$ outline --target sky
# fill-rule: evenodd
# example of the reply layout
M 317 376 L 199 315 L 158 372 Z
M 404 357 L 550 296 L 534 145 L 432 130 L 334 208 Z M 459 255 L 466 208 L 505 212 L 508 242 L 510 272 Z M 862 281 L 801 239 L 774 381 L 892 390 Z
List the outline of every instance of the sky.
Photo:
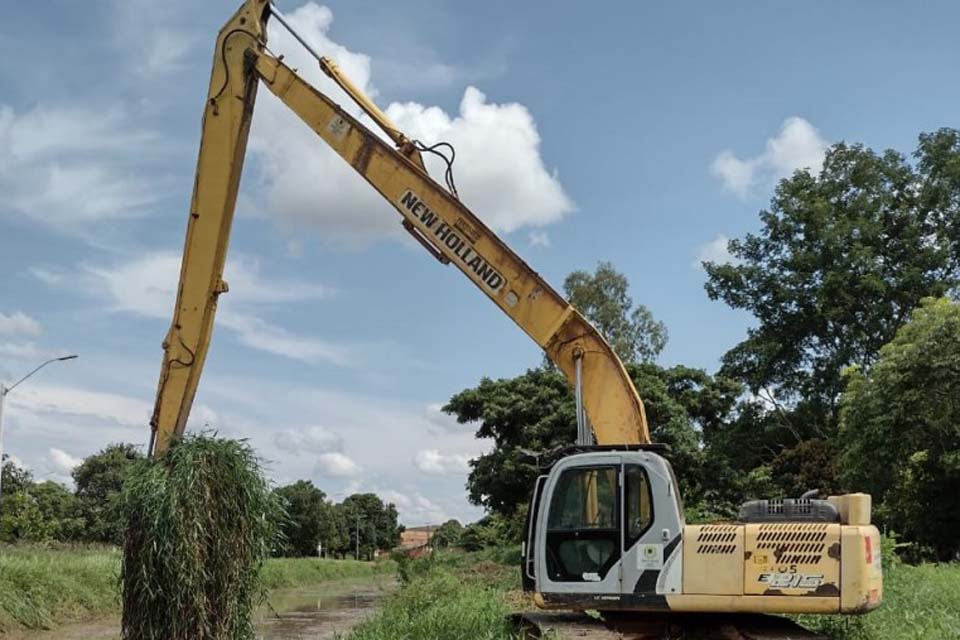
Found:
M 960 43 L 955 36 L 960 6 L 952 2 L 555 2 L 331 1 L 326 4 L 281 0 L 280 7 L 312 46 L 335 60 L 413 138 L 456 145 L 455 177 L 464 202 L 558 289 L 569 272 L 609 261 L 629 278 L 633 297 L 667 325 L 671 337 L 660 364 L 685 364 L 715 371 L 724 352 L 743 338 L 752 318 L 707 298 L 701 260 L 727 261 L 726 240 L 756 231 L 777 180 L 804 166 L 816 172 L 829 145 L 840 140 L 911 153 L 919 133 L 958 123 Z M 13 5 L 0 23 L 0 380 L 11 383 L 47 357 L 76 353 L 79 359 L 50 366 L 8 396 L 4 449 L 39 478 L 66 482 L 75 464 L 112 442 L 145 443 L 166 330 L 170 323 L 215 35 L 237 5 L 236 1 L 48 0 Z M 452 395 L 485 377 L 512 377 L 542 362 L 539 350 L 453 267 L 442 267 L 400 230 L 399 216 L 263 88 L 257 102 L 226 273 L 228 283 L 189 427 L 251 440 L 276 484 L 309 478 L 337 501 L 354 491 L 374 491 L 396 504 L 406 525 L 477 519 L 482 512 L 466 500 L 468 461 L 490 447 L 439 409 Z M 353 109 L 297 44 L 272 25 L 269 46 L 337 102 Z

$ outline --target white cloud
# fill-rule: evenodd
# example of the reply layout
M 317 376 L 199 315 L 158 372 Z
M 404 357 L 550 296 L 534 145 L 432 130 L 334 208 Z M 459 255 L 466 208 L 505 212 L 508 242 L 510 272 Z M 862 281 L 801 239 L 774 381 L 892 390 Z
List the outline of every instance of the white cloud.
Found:
M 458 114 L 451 116 L 439 108 L 410 102 L 389 104 L 384 111 L 410 136 L 428 142 L 448 141 L 457 147 L 456 180 L 463 199 L 495 230 L 510 231 L 523 226 L 542 226 L 556 221 L 575 207 L 556 178 L 545 167 L 539 152 L 540 139 L 533 117 L 522 104 L 491 104 L 480 90 L 467 87 Z M 249 146 L 258 161 L 266 207 L 286 226 L 313 225 L 323 230 L 324 238 L 352 243 L 400 233 L 399 219 L 376 192 L 272 95 L 264 95 L 258 102 Z M 376 96 L 369 56 L 348 49 L 330 39 L 328 33 L 334 16 L 329 9 L 310 2 L 288 15 L 289 20 L 320 54 L 332 57 L 351 80 L 371 96 Z M 356 116 L 361 113 L 345 94 L 319 70 L 317 63 L 284 31 L 274 24 L 270 32 L 271 47 L 286 54 L 286 60 L 310 82 Z M 433 176 L 442 176 L 441 161 L 428 155 L 427 161 Z
M 295 280 L 271 278 L 262 275 L 259 261 L 243 255 L 234 255 L 228 261 L 224 271 L 230 290 L 220 298 L 216 324 L 234 332 L 239 342 L 251 348 L 308 363 L 325 362 L 346 366 L 351 362 L 349 349 L 314 337 L 294 334 L 258 315 L 267 307 L 291 303 L 326 299 L 334 295 L 334 290 L 326 286 Z M 109 310 L 158 319 L 172 318 L 181 261 L 179 253 L 165 251 L 143 253 L 134 259 L 108 266 L 81 265 L 80 269 L 88 295 L 106 300 Z M 32 273 L 42 281 L 53 286 L 60 286 L 65 280 L 60 274 L 49 269 L 39 270 L 33 269 Z
M 4 200 L 15 212 L 61 228 L 76 228 L 86 223 L 103 220 L 134 217 L 142 214 L 156 200 L 153 188 L 118 162 L 117 158 L 135 152 L 142 155 L 144 146 L 156 138 L 155 134 L 130 126 L 128 115 L 118 108 L 101 110 L 40 106 L 19 114 L 7 105 L 0 105 L 0 189 L 5 195 Z
M 38 348 L 34 343 L 30 342 L 19 343 L 9 342 L 0 342 L 0 356 L 14 359 L 25 360 L 42 360 L 53 357 L 52 353 Z
M 191 33 L 195 25 L 190 22 L 190 15 L 196 16 L 196 11 L 188 11 L 193 7 L 183 2 L 173 1 L 159 3 L 148 0 L 113 0 L 110 12 L 113 43 L 122 53 L 122 59 L 133 72 L 147 79 L 182 69 L 188 61 L 188 56 L 199 40 L 195 31 Z
M 401 521 L 409 525 L 440 524 L 450 519 L 447 510 L 429 498 L 418 492 L 410 495 L 391 489 L 378 489 L 374 491 L 387 503 L 393 503 L 397 508 Z
M 273 439 L 277 447 L 283 450 L 297 455 L 301 453 L 314 454 L 320 454 L 343 451 L 343 440 L 339 435 L 321 426 L 311 426 L 300 430 L 288 429 L 278 432 Z
M 829 142 L 822 137 L 817 129 L 805 119 L 798 117 L 792 117 L 785 120 L 776 136 L 767 140 L 765 151 L 752 158 L 740 159 L 731 151 L 725 150 L 716 157 L 711 167 L 712 172 L 722 181 L 724 188 L 743 198 L 748 196 L 755 187 L 769 186 L 777 180 L 790 175 L 797 170 L 806 168 L 816 172 L 821 168 Z
M 443 403 L 429 403 L 424 409 L 423 416 L 427 423 L 428 429 L 431 433 L 441 433 L 445 432 L 455 434 L 472 435 L 478 425 L 475 423 L 459 423 L 456 416 L 442 411 Z
M 440 475 L 460 473 L 467 473 L 470 469 L 469 462 L 470 456 L 461 454 L 441 454 L 439 450 L 435 449 L 427 449 L 418 451 L 414 458 L 414 466 L 424 473 Z
M 0 335 L 24 334 L 25 335 L 37 336 L 42 332 L 40 324 L 36 320 L 20 311 L 17 311 L 8 315 L 0 312 Z
M 731 255 L 728 249 L 729 238 L 723 234 L 717 234 L 712 240 L 706 243 L 699 248 L 695 259 L 690 265 L 697 269 L 703 269 L 702 262 L 710 262 L 718 264 L 739 263 L 738 259 Z
M 30 385 L 19 387 L 16 393 L 9 396 L 11 406 L 36 414 L 47 413 L 89 417 L 126 426 L 147 427 L 153 406 L 139 399 L 128 396 L 76 387 L 45 384 L 31 381 Z
M 529 233 L 530 247 L 540 247 L 547 248 L 551 247 L 551 242 L 548 234 L 544 231 L 533 231 Z
M 58 448 L 49 448 L 49 457 L 56 469 L 64 473 L 68 473 L 83 462 L 82 458 L 77 458 Z
M 362 473 L 362 469 L 348 456 L 339 452 L 331 452 L 318 455 L 316 461 L 315 472 L 321 476 L 325 477 L 344 478 L 349 478 L 358 476 Z

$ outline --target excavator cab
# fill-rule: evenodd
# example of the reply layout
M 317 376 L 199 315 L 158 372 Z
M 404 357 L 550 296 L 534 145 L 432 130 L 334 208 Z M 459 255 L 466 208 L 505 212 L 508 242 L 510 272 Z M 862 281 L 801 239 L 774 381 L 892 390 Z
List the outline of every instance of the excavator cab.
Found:
M 525 589 L 537 592 L 538 604 L 546 606 L 603 609 L 631 607 L 646 608 L 667 608 L 661 592 L 680 592 L 680 575 L 670 575 L 668 561 L 679 542 L 684 522 L 674 475 L 668 461 L 658 454 L 664 447 L 656 445 L 636 445 L 628 447 L 581 447 L 545 464 L 546 473 L 538 478 L 527 521 L 526 538 L 523 548 L 523 577 Z
M 677 482 L 662 445 L 573 446 L 543 460 L 530 507 L 522 556 L 523 585 L 541 608 L 653 611 L 774 612 L 864 613 L 878 607 L 883 596 L 879 532 L 870 522 L 870 497 L 864 494 L 835 495 L 825 500 L 799 499 L 752 501 L 744 505 L 736 522 L 686 526 Z

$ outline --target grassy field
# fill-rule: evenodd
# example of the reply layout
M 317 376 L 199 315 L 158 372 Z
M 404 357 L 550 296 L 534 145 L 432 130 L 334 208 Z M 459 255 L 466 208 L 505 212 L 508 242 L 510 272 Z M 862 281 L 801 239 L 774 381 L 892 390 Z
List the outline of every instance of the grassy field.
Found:
M 404 587 L 386 600 L 381 612 L 355 630 L 350 640 L 382 640 L 405 637 L 426 640 L 508 640 L 513 637 L 504 617 L 512 611 L 532 606 L 520 592 L 516 564 L 517 548 L 469 554 L 453 552 L 405 563 L 399 567 Z M 0 546 L 0 631 L 21 628 L 51 628 L 72 621 L 89 620 L 118 613 L 118 593 L 119 553 L 111 548 L 82 548 L 55 550 Z M 960 638 L 960 564 L 924 566 L 895 565 L 886 570 L 884 605 L 864 618 L 803 616 L 800 622 L 840 640 L 932 640 Z M 285 588 L 396 571 L 398 567 L 394 562 L 368 563 L 307 559 L 278 559 L 269 561 L 264 576 L 268 589 Z
M 389 638 L 417 638 L 421 640 L 461 639 L 508 640 L 513 637 L 504 617 L 511 611 L 532 607 L 531 602 L 520 593 L 518 570 L 513 560 L 520 551 L 477 554 L 447 553 L 430 560 L 417 560 L 400 570 L 407 575 L 403 587 L 388 599 L 379 615 L 355 629 L 349 640 L 385 640 Z M 839 640 L 943 640 L 960 638 L 960 564 L 912 566 L 897 564 L 886 570 L 884 604 L 880 609 L 863 617 L 801 616 L 801 624 Z
M 13 629 L 49 629 L 71 622 L 90 620 L 119 613 L 119 587 L 120 551 L 107 547 L 83 547 L 56 549 L 0 546 L 0 633 Z M 332 580 L 370 576 L 376 573 L 396 573 L 396 564 L 392 561 L 373 563 L 305 558 L 301 559 L 270 559 L 264 571 L 264 581 L 268 589 L 284 588 L 315 584 Z

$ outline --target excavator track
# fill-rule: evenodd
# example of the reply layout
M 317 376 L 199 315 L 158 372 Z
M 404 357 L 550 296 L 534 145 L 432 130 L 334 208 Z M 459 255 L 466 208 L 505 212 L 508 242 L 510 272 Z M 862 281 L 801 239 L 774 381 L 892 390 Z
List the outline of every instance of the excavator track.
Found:
M 526 612 L 513 615 L 513 621 L 523 640 L 547 639 L 556 640 L 817 640 L 827 640 L 824 636 L 816 634 L 783 617 L 757 614 L 606 614 L 600 619 L 576 612 Z

